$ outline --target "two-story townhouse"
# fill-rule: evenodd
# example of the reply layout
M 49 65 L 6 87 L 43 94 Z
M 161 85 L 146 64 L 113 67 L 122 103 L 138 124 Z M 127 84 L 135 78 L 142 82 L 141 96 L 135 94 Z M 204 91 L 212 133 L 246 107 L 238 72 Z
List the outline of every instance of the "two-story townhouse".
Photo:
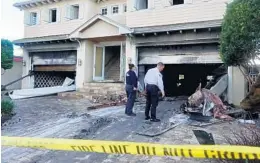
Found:
M 24 74 L 27 74 L 29 70 L 35 71 L 35 75 L 23 81 L 23 88 L 30 87 L 34 87 L 49 86 L 55 84 L 59 84 L 64 77 L 75 77 L 77 89 L 94 87 L 95 88 L 100 87 L 102 92 L 111 91 L 115 93 L 117 87 L 123 88 L 124 74 L 127 69 L 127 63 L 131 62 L 138 65 L 138 74 L 141 84 L 146 70 L 160 61 L 166 64 L 164 75 L 165 88 L 168 95 L 187 95 L 192 93 L 200 82 L 206 84 L 208 78 L 213 70 L 222 64 L 218 50 L 221 24 L 228 0 L 108 0 L 104 1 L 98 0 L 31 0 L 13 5 L 25 11 L 25 35 L 24 39 L 15 41 L 15 44 L 22 46 L 24 51 L 25 65 L 23 69 Z M 238 73 L 236 69 L 230 68 L 229 72 Z M 237 99 L 242 98 L 244 91 L 240 97 L 236 97 Z M 231 95 L 237 95 L 233 90 Z M 239 83 L 245 85 L 244 80 Z M 109 82 L 115 84 L 103 84 Z M 92 84 L 93 82 L 102 84 Z

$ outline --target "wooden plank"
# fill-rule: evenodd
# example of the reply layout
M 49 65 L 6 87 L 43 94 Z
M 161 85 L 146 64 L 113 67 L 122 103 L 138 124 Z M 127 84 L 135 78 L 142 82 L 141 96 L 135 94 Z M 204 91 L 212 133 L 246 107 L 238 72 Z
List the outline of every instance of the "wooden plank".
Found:
M 37 65 L 39 66 L 34 66 L 34 71 L 76 71 L 76 65 L 53 65 L 45 66 L 41 66 Z

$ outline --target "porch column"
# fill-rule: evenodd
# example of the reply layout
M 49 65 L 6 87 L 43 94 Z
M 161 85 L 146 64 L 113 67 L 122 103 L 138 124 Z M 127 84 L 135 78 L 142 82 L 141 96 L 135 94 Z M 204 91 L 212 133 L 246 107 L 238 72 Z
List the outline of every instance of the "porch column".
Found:
M 93 67 L 93 45 L 91 41 L 86 40 L 82 40 L 80 46 L 78 47 L 77 54 L 77 59 L 76 78 L 76 86 L 77 90 L 84 87 L 84 83 L 92 81 Z
M 228 102 L 238 106 L 243 99 L 244 99 L 247 92 L 247 84 L 246 80 L 241 72 L 238 67 L 228 67 Z
M 131 63 L 133 64 L 138 68 L 138 57 L 136 45 L 133 37 L 127 37 L 126 40 L 126 63 L 125 67 L 126 66 L 125 70 L 127 73 L 128 69 L 128 64 Z M 138 72 L 138 69 L 137 70 L 136 72 Z
M 28 75 L 30 70 L 31 70 L 32 65 L 31 61 L 31 57 L 29 56 L 29 52 L 27 51 L 28 50 L 23 48 L 23 63 L 22 72 L 22 76 Z M 21 88 L 24 89 L 33 88 L 34 86 L 34 84 L 32 78 L 34 77 L 27 77 L 23 79 L 22 80 L 22 84 Z
M 80 41 L 80 45 L 77 50 L 77 57 L 76 74 L 76 88 L 77 90 L 81 88 L 83 88 L 84 83 L 85 79 L 86 56 L 86 45 L 85 41 Z

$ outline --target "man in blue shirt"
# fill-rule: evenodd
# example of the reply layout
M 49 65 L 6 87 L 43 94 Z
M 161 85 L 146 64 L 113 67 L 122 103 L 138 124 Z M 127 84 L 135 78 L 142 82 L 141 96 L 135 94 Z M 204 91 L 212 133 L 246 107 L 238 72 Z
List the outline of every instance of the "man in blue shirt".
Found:
M 134 72 L 134 68 L 135 68 L 134 64 L 129 64 L 129 70 L 126 74 L 126 84 L 125 88 L 127 96 L 127 101 L 125 110 L 125 114 L 129 116 L 136 116 L 135 112 L 134 114 L 133 112 L 133 108 L 136 97 L 137 85 L 137 81 L 138 81 L 136 73 Z

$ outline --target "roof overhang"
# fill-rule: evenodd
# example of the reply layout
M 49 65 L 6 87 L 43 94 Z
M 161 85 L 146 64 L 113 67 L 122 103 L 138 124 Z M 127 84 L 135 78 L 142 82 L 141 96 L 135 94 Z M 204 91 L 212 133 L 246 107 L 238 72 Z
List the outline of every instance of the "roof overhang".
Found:
M 93 25 L 97 22 L 101 20 L 101 21 L 105 21 L 104 22 L 113 26 L 117 27 L 119 31 L 118 35 L 127 34 L 134 32 L 129 28 L 128 27 L 117 22 L 105 16 L 98 14 L 96 15 L 89 20 L 87 21 L 79 27 L 72 32 L 71 33 L 69 37 L 72 38 L 81 38 L 81 36 L 80 36 L 82 32 L 83 32 L 88 28 Z
M 62 43 L 71 42 L 71 41 L 68 36 L 69 35 L 54 35 L 50 36 L 36 37 L 30 38 L 26 38 L 15 40 L 14 39 L 13 44 L 20 46 L 28 45 L 39 44 L 56 43 Z
M 44 5 L 49 4 L 56 3 L 64 0 L 29 0 L 27 1 L 20 2 L 13 4 L 13 6 L 18 8 L 22 10 L 25 9 L 31 8 Z
M 208 29 L 209 31 L 213 28 L 220 28 L 222 24 L 222 20 L 218 19 L 220 20 L 213 20 L 196 22 L 192 22 L 177 24 L 165 25 L 155 26 L 139 27 L 133 28 L 133 34 L 137 34 L 154 33 L 168 32 L 177 31 L 194 30 L 204 29 Z

